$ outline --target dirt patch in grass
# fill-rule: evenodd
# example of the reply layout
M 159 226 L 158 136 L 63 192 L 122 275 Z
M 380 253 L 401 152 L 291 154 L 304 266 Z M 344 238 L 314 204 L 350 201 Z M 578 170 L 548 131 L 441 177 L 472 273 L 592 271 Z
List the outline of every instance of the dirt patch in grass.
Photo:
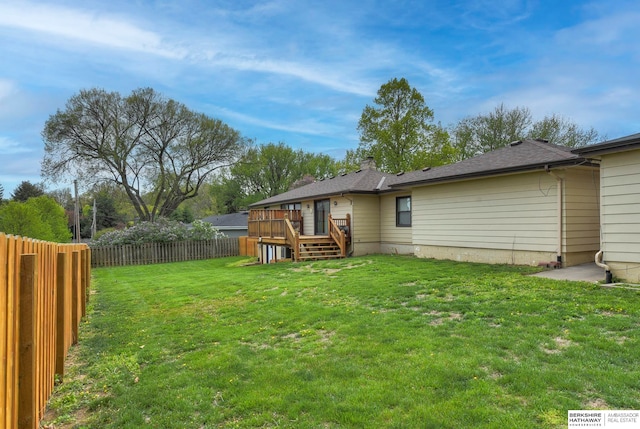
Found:
M 284 335 L 280 338 L 288 340 L 292 340 L 296 342 L 299 342 L 301 338 L 301 334 L 297 332 L 296 332 L 285 335 Z
M 561 337 L 556 337 L 553 341 L 556 347 L 554 348 L 541 347 L 542 351 L 547 354 L 559 354 L 565 349 L 569 347 L 574 343 L 569 340 Z
M 600 398 L 596 398 L 589 400 L 586 404 L 586 409 L 602 409 L 606 410 L 611 408 L 605 400 Z
M 428 316 L 435 316 L 437 317 L 428 324 L 431 326 L 437 326 L 441 325 L 447 321 L 457 321 L 462 319 L 464 316 L 460 313 L 447 313 L 439 312 L 434 310 L 424 314 Z
M 298 273 L 322 273 L 330 275 L 335 274 L 344 270 L 348 270 L 362 267 L 373 263 L 373 260 L 360 260 L 357 262 L 348 262 L 343 265 L 335 267 L 316 268 L 314 263 L 300 267 L 295 267 L 289 269 L 292 271 Z
M 335 335 L 335 331 L 330 331 L 321 329 L 317 332 L 320 336 L 320 342 L 323 343 L 329 343 L 332 341 L 332 337 Z
M 629 338 L 625 336 L 619 336 L 615 337 L 615 342 L 620 345 L 622 345 L 629 340 Z

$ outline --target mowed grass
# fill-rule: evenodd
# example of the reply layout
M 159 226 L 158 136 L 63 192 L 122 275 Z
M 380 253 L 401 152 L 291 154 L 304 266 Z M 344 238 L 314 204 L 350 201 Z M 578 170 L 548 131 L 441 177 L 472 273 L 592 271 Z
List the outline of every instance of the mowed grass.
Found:
M 243 266 L 241 258 L 95 270 L 90 315 L 81 328 L 80 345 L 73 350 L 69 372 L 53 397 L 46 423 L 60 427 L 115 428 L 522 428 L 562 428 L 567 426 L 567 409 L 640 409 L 640 292 L 627 289 L 610 289 L 584 283 L 561 282 L 525 276 L 532 268 L 459 263 L 394 256 L 368 256 L 329 262 Z

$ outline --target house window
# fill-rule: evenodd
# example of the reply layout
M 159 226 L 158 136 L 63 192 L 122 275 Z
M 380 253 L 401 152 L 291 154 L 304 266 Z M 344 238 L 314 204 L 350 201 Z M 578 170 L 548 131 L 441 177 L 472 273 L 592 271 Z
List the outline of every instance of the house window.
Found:
M 411 196 L 406 196 L 404 197 L 396 197 L 396 227 L 411 227 Z
M 292 210 L 301 210 L 301 203 L 297 203 L 281 204 L 281 209 Z

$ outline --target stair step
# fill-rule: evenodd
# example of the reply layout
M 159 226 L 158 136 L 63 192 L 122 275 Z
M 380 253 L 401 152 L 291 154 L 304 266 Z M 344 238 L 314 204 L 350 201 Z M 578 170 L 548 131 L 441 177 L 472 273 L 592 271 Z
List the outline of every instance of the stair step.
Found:
M 340 255 L 332 254 L 330 255 L 320 255 L 306 256 L 300 255 L 299 260 L 305 261 L 310 260 L 331 259 L 338 259 L 343 257 Z
M 315 248 L 301 248 L 300 250 L 303 252 L 307 251 L 308 252 L 323 252 L 340 251 L 340 249 L 335 247 L 319 247 Z
M 319 252 L 307 251 L 303 251 L 305 252 L 300 252 L 300 254 L 301 256 L 306 255 L 339 255 L 342 253 L 339 251 L 327 251 Z
M 300 240 L 300 245 L 297 254 L 297 259 L 302 261 L 335 259 L 342 258 L 342 253 L 339 247 L 331 237 L 316 237 L 310 238 Z

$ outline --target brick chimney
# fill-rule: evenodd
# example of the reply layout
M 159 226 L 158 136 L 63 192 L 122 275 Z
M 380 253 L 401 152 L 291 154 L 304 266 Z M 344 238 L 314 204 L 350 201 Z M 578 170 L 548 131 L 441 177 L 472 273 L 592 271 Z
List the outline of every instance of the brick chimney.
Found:
M 372 170 L 376 170 L 377 168 L 374 158 L 371 156 L 369 156 L 361 162 L 360 166 L 361 170 L 366 170 L 370 169 Z

